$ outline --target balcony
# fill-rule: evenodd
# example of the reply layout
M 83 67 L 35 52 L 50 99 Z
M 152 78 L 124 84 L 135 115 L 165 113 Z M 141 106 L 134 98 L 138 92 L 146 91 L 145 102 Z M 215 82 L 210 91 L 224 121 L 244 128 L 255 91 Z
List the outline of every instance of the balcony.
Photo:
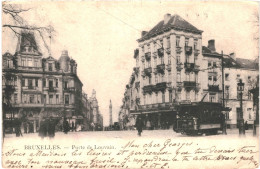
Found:
M 218 92 L 219 90 L 219 85 L 208 85 L 208 89 L 209 91 Z
M 134 67 L 133 69 L 135 73 L 135 74 L 139 74 L 139 67 Z
M 166 82 L 160 82 L 162 83 L 157 83 L 156 86 L 156 90 L 159 91 L 164 91 L 165 90 L 167 86 Z
M 144 69 L 144 74 L 148 76 L 152 73 L 152 68 L 150 67 Z
M 183 81 L 183 86 L 187 89 L 191 89 L 196 87 L 196 82 L 194 81 Z
M 195 64 L 194 63 L 190 63 L 186 62 L 185 64 L 184 62 L 184 66 L 186 71 L 190 71 L 194 70 L 194 66 Z
M 48 90 L 49 93 L 54 93 L 58 91 L 53 87 L 49 87 Z
M 68 88 L 64 88 L 64 92 L 71 93 L 71 92 L 75 92 L 75 87 L 66 87 Z
M 160 48 L 156 51 L 158 51 L 158 55 L 159 57 L 163 57 L 164 55 L 164 49 L 162 48 Z
M 166 68 L 168 71 L 171 71 L 171 64 L 168 64 Z
M 140 82 L 135 82 L 135 88 L 140 88 Z
M 185 46 L 185 54 L 187 55 L 191 55 L 192 53 L 192 47 L 190 46 Z
M 140 108 L 142 110 L 147 110 L 156 111 L 165 110 L 169 110 L 173 108 L 173 104 L 168 102 L 164 102 L 166 103 L 158 103 L 145 105 L 141 105 Z
M 136 59 L 139 54 L 139 49 L 136 49 L 134 52 L 134 58 Z
M 146 52 L 145 54 L 145 58 L 146 60 L 150 60 L 151 58 L 151 52 Z
M 183 65 L 181 62 L 177 62 L 176 67 L 176 68 L 179 72 L 182 68 L 182 64 Z
M 194 49 L 194 55 L 197 56 L 201 53 L 200 52 L 199 49 Z
M 162 73 L 163 73 L 165 68 L 165 64 L 160 64 L 158 65 L 157 66 L 157 72 Z
M 154 89 L 154 85 L 147 85 L 143 87 L 143 92 L 146 93 L 152 93 L 152 92 Z
M 180 46 L 176 46 L 176 51 L 178 54 L 182 52 L 181 47 Z

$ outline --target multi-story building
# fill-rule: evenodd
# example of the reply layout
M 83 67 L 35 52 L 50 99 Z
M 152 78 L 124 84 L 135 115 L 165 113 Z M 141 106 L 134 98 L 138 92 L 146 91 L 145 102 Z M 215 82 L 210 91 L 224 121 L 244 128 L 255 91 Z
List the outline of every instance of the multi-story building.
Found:
M 70 123 L 81 123 L 82 117 L 81 101 L 82 91 L 82 87 L 83 85 L 77 75 L 77 65 L 76 61 L 70 58 L 67 51 L 63 51 L 59 59 L 57 60 L 51 56 L 43 58 L 33 33 L 29 32 L 21 32 L 21 36 L 19 38 L 15 54 L 13 55 L 8 52 L 3 55 L 3 72 L 2 77 L 3 81 L 2 86 L 3 102 L 13 109 L 3 109 L 4 118 L 7 123 L 11 119 L 18 118 L 25 122 L 29 123 L 30 132 L 36 132 L 39 128 L 39 124 L 42 118 L 51 116 L 56 119 L 61 119 L 62 117 L 66 117 Z
M 143 31 L 141 39 L 138 39 L 139 46 L 134 52 L 134 59 L 137 61 L 135 66 L 125 93 L 123 108 L 129 105 L 131 115 L 136 115 L 141 114 L 146 116 L 145 121 L 150 123 L 152 128 L 167 128 L 173 123 L 177 112 L 184 106 L 187 110 L 192 109 L 192 105 L 204 104 L 214 108 L 214 106 L 219 107 L 223 106 L 222 73 L 222 54 L 216 52 L 214 40 L 209 40 L 207 47 L 202 45 L 202 31 L 198 29 L 177 15 L 166 14 L 160 22 L 148 32 Z M 239 59 L 241 61 L 239 71 L 236 65 L 233 71 L 246 72 L 243 74 L 253 77 L 257 76 L 258 72 L 254 70 L 255 75 L 249 75 L 248 69 L 244 71 L 247 60 Z M 224 72 L 226 73 L 232 69 L 227 66 L 226 58 L 224 59 Z M 225 82 L 225 92 L 232 91 Z M 236 72 L 229 72 L 233 76 L 237 74 Z M 233 109 L 226 101 L 226 106 L 232 108 L 231 114 Z M 246 105 L 243 109 L 247 110 Z M 237 86 L 233 86 L 235 90 Z M 231 122 L 236 122 L 235 119 Z
M 230 55 L 224 55 L 224 83 L 225 87 L 224 91 L 225 95 L 225 102 L 226 106 L 231 108 L 231 111 L 227 115 L 227 125 L 232 128 L 237 127 L 239 119 L 242 119 L 242 113 L 243 111 L 243 118 L 251 127 L 255 119 L 255 114 L 256 114 L 253 103 L 253 98 L 252 93 L 249 91 L 254 88 L 258 82 L 257 81 L 259 74 L 259 65 L 258 60 L 254 60 L 239 58 L 236 57 L 235 53 L 231 53 Z M 241 96 L 237 90 L 238 84 L 241 79 L 244 84 L 244 89 L 242 99 L 242 112 L 241 113 L 240 104 Z

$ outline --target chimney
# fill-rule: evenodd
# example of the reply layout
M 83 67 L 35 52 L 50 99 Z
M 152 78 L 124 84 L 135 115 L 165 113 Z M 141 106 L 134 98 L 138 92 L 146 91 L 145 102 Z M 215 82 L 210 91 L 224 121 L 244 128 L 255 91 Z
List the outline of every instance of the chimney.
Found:
M 148 32 L 146 31 L 142 31 L 141 33 L 141 37 L 142 37 Z
M 169 21 L 171 17 L 171 14 L 168 13 L 164 15 L 164 24 L 167 24 Z
M 209 40 L 208 43 L 208 47 L 211 51 L 215 52 L 216 51 L 215 46 L 215 40 L 213 39 L 211 40 Z
M 229 54 L 232 59 L 236 60 L 236 54 L 234 52 Z

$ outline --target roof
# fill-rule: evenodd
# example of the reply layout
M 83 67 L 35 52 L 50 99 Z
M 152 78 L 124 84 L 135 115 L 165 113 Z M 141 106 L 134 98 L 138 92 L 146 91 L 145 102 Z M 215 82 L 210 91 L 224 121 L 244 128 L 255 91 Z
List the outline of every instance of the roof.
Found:
M 3 58 L 11 58 L 12 60 L 13 56 L 11 53 L 7 52 L 4 54 L 3 53 Z
M 16 51 L 16 52 L 20 53 L 25 51 L 24 50 L 26 46 L 31 47 L 32 47 L 32 51 L 28 51 L 31 53 L 32 52 L 35 54 L 41 55 L 39 48 L 36 41 L 34 33 L 30 32 L 21 32 L 19 37 L 17 46 Z
M 190 32 L 200 34 L 203 32 L 192 25 L 181 17 L 178 15 L 176 14 L 172 16 L 171 17 L 166 25 L 165 23 L 164 25 L 164 20 L 161 21 L 147 33 L 141 38 L 136 41 L 138 41 L 140 42 L 162 33 L 171 29 L 180 30 L 187 32 Z
M 224 56 L 224 61 L 223 59 L 224 65 L 227 68 L 239 68 L 250 69 L 254 69 L 258 70 L 259 68 L 259 63 L 255 62 L 255 60 L 254 60 L 239 58 L 234 59 L 229 56 Z

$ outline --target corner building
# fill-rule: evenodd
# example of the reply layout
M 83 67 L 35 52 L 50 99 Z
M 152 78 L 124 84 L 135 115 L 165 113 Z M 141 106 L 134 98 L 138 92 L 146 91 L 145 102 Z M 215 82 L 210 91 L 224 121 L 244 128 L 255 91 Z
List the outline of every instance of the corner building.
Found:
M 202 54 L 202 31 L 193 26 L 178 15 L 174 15 L 166 14 L 163 20 L 160 22 L 148 32 L 143 31 L 141 39 L 138 39 L 139 47 L 135 50 L 134 55 L 136 62 L 130 81 L 131 95 L 130 108 L 130 113 L 134 116 L 140 114 L 145 115 L 146 123 L 150 124 L 152 128 L 168 128 L 173 122 L 176 117 L 177 108 L 181 106 L 184 107 L 188 105 L 195 105 L 200 102 L 211 102 L 215 106 L 221 106 L 221 101 L 222 99 L 220 94 L 222 90 L 221 85 L 221 78 L 214 78 L 214 85 L 218 84 L 217 88 L 212 88 L 213 82 L 213 75 L 219 72 L 212 72 L 212 85 L 208 80 L 208 71 L 201 72 L 200 70 L 208 68 L 208 60 Z M 219 63 L 219 54 L 215 53 L 207 55 L 213 60 L 217 60 Z M 209 96 L 209 90 L 213 90 L 214 99 Z
M 38 131 L 40 122 L 43 117 L 49 117 L 51 116 L 59 121 L 63 118 L 66 117 L 70 123 L 79 124 L 83 124 L 82 109 L 82 87 L 83 85 L 77 75 L 77 65 L 76 61 L 70 58 L 67 50 L 63 51 L 59 59 L 57 60 L 51 56 L 44 58 L 43 57 L 36 42 L 34 34 L 30 32 L 21 32 L 21 36 L 19 38 L 15 54 L 13 55 L 8 52 L 3 55 L 3 73 L 2 77 L 3 81 L 3 88 L 2 92 L 3 96 L 3 103 L 8 102 L 7 95 L 8 91 L 10 94 L 10 102 L 12 106 L 12 111 L 3 111 L 4 119 L 7 125 L 12 119 L 21 119 L 23 123 L 25 122 L 29 123 L 29 132 L 34 132 Z M 12 76 L 12 78 L 8 78 L 7 74 Z

